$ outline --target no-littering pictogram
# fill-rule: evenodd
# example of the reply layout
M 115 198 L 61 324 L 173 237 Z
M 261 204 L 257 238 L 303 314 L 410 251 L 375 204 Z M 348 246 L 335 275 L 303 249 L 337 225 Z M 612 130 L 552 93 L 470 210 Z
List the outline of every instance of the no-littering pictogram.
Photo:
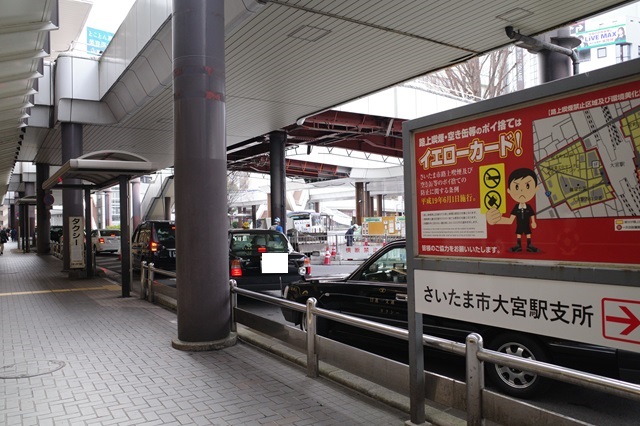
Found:
M 617 340 L 640 344 L 640 301 L 633 300 L 611 299 L 606 298 L 602 300 L 603 336 L 607 339 Z

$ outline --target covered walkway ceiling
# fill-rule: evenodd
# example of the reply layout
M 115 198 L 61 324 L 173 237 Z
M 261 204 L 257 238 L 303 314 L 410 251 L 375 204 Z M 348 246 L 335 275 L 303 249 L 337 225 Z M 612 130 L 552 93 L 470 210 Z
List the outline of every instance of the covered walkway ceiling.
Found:
M 349 151 L 358 151 L 388 157 L 402 158 L 402 124 L 405 120 L 330 110 L 312 116 L 283 128 L 287 135 L 287 147 L 305 150 L 310 153 L 316 147 L 323 147 L 328 149 L 341 148 Z M 228 149 L 228 170 L 266 173 L 270 170 L 269 155 L 269 134 L 252 138 Z M 333 165 L 290 159 L 286 162 L 286 176 L 300 178 L 310 181 L 318 181 L 348 177 L 348 168 Z
M 292 124 L 332 107 L 435 70 L 441 69 L 508 44 L 505 27 L 512 26 L 526 35 L 535 35 L 632 1 L 608 0 L 577 0 L 524 2 L 515 0 L 485 1 L 470 0 L 444 1 L 386 0 L 382 1 L 286 0 L 226 0 L 227 24 L 236 18 L 243 5 L 256 13 L 226 34 L 227 141 L 232 167 L 249 167 L 251 161 L 242 159 L 256 155 L 256 148 L 247 145 L 247 141 L 258 141 L 271 131 L 285 128 L 291 132 L 291 143 L 348 144 L 350 149 L 397 151 L 398 141 L 392 135 L 378 132 L 385 124 L 372 127 L 377 129 L 365 137 L 360 132 L 337 141 L 337 129 L 349 133 L 349 126 L 329 130 L 328 124 L 308 119 L 301 125 Z M 5 119 L 0 120 L 0 195 L 17 187 L 6 186 L 16 160 L 61 166 L 61 137 L 59 122 L 50 129 L 28 127 L 22 139 L 20 130 L 29 114 L 34 75 L 38 73 L 39 53 L 45 46 L 43 37 L 55 26 L 55 9 L 53 0 L 0 0 L 0 109 Z M 108 126 L 84 125 L 84 152 L 107 150 L 126 150 L 147 158 L 162 168 L 173 166 L 173 97 L 171 83 L 166 89 L 154 94 L 130 116 Z M 171 22 L 169 18 L 156 34 L 167 44 L 162 47 L 171 53 Z M 139 1 L 132 11 L 144 4 Z

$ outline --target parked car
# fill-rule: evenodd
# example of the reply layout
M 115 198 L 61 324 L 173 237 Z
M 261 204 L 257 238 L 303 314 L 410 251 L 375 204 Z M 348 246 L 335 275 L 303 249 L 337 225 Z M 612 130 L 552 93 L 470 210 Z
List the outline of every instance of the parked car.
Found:
M 391 243 L 376 253 L 346 278 L 314 278 L 305 282 L 292 283 L 284 288 L 283 298 L 304 304 L 309 297 L 316 298 L 318 307 L 402 328 L 407 328 L 406 244 L 403 239 Z M 616 349 L 516 331 L 508 328 L 508 323 L 502 328 L 423 314 L 423 333 L 463 343 L 468 333 L 475 332 L 481 334 L 487 348 L 510 354 L 638 383 L 640 379 L 640 354 Z M 505 394 L 523 398 L 531 398 L 543 392 L 550 384 L 551 380 L 527 372 L 485 362 L 487 380 Z M 344 340 L 364 339 L 380 344 L 402 344 L 383 335 L 320 318 L 316 326 L 320 334 Z M 287 321 L 304 327 L 303 313 L 282 307 L 283 315 Z
M 141 262 L 146 261 L 153 264 L 157 268 L 170 271 L 175 271 L 176 267 L 176 257 L 175 222 L 167 220 L 148 220 L 139 224 L 134 231 L 131 244 L 132 264 L 133 269 L 138 270 L 141 268 Z
M 58 226 L 52 225 L 54 226 L 50 226 L 50 240 L 54 242 L 60 242 L 60 239 L 63 234 L 63 228 L 62 226 Z
M 310 274 L 310 259 L 303 254 L 295 251 L 284 234 L 276 230 L 258 229 L 235 229 L 229 231 L 229 258 L 230 278 L 235 279 L 239 287 L 258 291 L 271 290 L 282 290 L 282 285 L 300 280 L 306 275 Z M 263 261 L 263 254 L 287 253 L 287 267 L 286 272 L 270 273 L 265 271 L 266 266 Z
M 98 254 L 107 252 L 116 253 L 121 248 L 121 231 L 118 229 L 96 229 L 91 231 L 91 237 L 92 249 L 95 254 Z

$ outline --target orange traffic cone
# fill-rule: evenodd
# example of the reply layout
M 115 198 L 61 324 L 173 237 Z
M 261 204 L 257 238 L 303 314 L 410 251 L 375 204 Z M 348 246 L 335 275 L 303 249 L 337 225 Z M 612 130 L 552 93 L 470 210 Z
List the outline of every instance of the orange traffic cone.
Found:
M 331 253 L 329 249 L 329 246 L 327 246 L 324 259 L 324 265 L 330 265 L 331 263 Z
M 331 253 L 331 257 L 335 257 L 336 255 L 336 243 L 334 242 L 332 246 Z

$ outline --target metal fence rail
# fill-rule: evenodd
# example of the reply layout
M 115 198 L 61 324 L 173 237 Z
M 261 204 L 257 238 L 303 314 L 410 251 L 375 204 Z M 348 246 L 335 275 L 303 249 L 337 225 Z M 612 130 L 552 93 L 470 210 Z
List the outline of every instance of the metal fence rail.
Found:
M 148 263 L 145 261 L 141 262 L 140 284 L 139 299 L 146 299 L 153 303 L 155 299 L 153 287 L 153 283 L 155 278 L 155 273 L 159 273 L 164 276 L 168 276 L 174 278 L 178 277 L 175 272 L 161 269 L 154 267 L 154 263 Z
M 484 425 L 482 403 L 482 395 L 485 381 L 483 363 L 488 362 L 534 373 L 545 377 L 626 398 L 640 402 L 640 385 L 633 384 L 539 361 L 535 361 L 483 348 L 482 336 L 472 332 L 466 339 L 465 344 L 427 335 L 421 336 L 424 345 L 461 356 L 466 357 L 467 425 Z M 307 377 L 317 377 L 319 369 L 316 348 L 316 332 L 317 316 L 408 341 L 407 330 L 347 315 L 316 307 L 316 299 L 310 298 L 305 305 L 265 294 L 238 288 L 234 280 L 230 280 L 231 298 L 232 331 L 236 331 L 235 312 L 238 294 L 303 313 L 306 323 Z

